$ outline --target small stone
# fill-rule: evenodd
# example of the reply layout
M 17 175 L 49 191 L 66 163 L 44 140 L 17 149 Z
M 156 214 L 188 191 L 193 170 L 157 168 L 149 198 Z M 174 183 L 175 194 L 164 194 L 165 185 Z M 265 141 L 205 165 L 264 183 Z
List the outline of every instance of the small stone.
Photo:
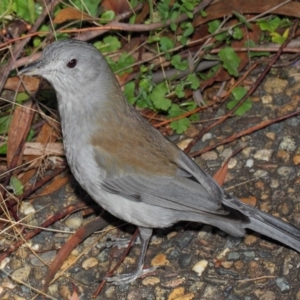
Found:
M 116 299 L 116 290 L 115 286 L 110 286 L 105 292 L 105 296 L 108 298 Z
M 236 252 L 230 252 L 228 255 L 228 260 L 238 260 L 240 257 L 240 253 Z
M 296 155 L 293 157 L 293 161 L 294 165 L 299 165 L 300 163 L 300 155 Z
M 54 251 L 48 251 L 41 254 L 37 257 L 38 256 L 34 256 L 30 259 L 30 263 L 34 266 L 43 266 L 46 264 L 44 263 L 49 264 L 51 262 L 56 255 L 57 252 L 53 250 Z
M 244 268 L 244 263 L 241 261 L 237 261 L 233 263 L 235 264 L 233 265 L 236 270 L 239 270 Z
M 254 164 L 254 160 L 252 159 L 247 159 L 246 163 L 246 167 L 251 168 L 252 168 Z
M 218 156 L 216 152 L 214 151 L 209 151 L 201 155 L 201 158 L 204 160 L 217 160 Z
M 262 276 L 262 269 L 260 265 L 255 261 L 251 261 L 248 266 L 249 268 L 248 273 L 250 278 L 257 278 Z
M 244 238 L 244 243 L 248 246 L 253 246 L 257 241 L 257 237 L 253 235 L 247 235 L 245 239 Z
M 159 283 L 160 281 L 161 280 L 157 277 L 151 276 L 146 277 L 144 280 L 143 278 L 142 284 L 145 286 L 153 286 Z
M 198 262 L 193 266 L 192 270 L 194 271 L 199 275 L 197 276 L 201 276 L 204 271 L 206 268 L 208 264 L 208 261 L 206 260 L 202 260 Z
M 290 158 L 290 154 L 286 151 L 281 149 L 281 151 L 280 149 L 277 153 L 277 158 L 281 161 L 285 163 L 287 163 L 288 162 Z
M 226 148 L 225 151 L 224 149 L 220 155 L 224 160 L 226 160 L 230 157 L 231 157 L 233 152 L 231 148 Z
M 267 291 L 263 293 L 263 294 L 259 296 L 259 300 L 276 300 L 276 294 L 272 291 Z
M 279 181 L 276 179 L 272 179 L 271 184 L 270 182 L 270 186 L 273 190 L 274 189 L 279 187 Z
M 62 285 L 59 289 L 59 294 L 62 298 L 62 299 L 66 300 L 71 298 L 72 294 L 72 293 L 69 287 L 65 285 Z
M 172 300 L 176 299 L 181 296 L 184 295 L 185 290 L 184 287 L 177 287 L 179 288 L 175 288 L 170 294 L 168 298 L 168 300 Z
M 201 138 L 202 142 L 204 142 L 208 140 L 212 139 L 212 134 L 210 133 L 205 133 L 202 138 L 202 140 Z
M 221 261 L 221 266 L 226 269 L 228 269 L 232 267 L 233 265 L 233 261 L 223 261 L 222 263 Z
M 284 140 L 280 143 L 279 148 L 281 150 L 285 150 L 290 153 L 294 151 L 296 148 L 296 144 L 295 140 L 291 137 L 290 136 L 286 136 L 282 139 Z
M 193 139 L 189 138 L 190 139 L 185 139 L 178 142 L 177 145 L 183 152 L 188 146 Z
M 35 209 L 31 203 L 27 201 L 22 201 L 21 204 L 20 208 L 20 212 L 25 215 L 27 215 L 35 213 L 36 210 Z
M 167 260 L 166 255 L 162 254 L 159 254 L 155 256 L 151 261 L 151 265 L 154 267 L 170 265 L 170 262 Z
M 294 174 L 294 169 L 292 167 L 284 166 L 280 166 L 282 167 L 278 168 L 277 173 L 281 176 L 287 178 L 295 177 L 293 176 Z
M 268 172 L 264 170 L 258 170 L 252 175 L 256 178 L 263 178 L 268 176 Z
M 267 93 L 276 95 L 282 93 L 287 86 L 289 81 L 281 79 L 277 77 L 269 77 L 264 84 L 264 88 Z
M 228 169 L 233 169 L 237 164 L 237 160 L 235 158 L 231 158 L 228 163 Z
M 273 132 L 268 132 L 264 135 L 266 135 L 266 137 L 272 140 L 275 140 L 276 136 L 277 135 Z
M 20 281 L 26 282 L 28 279 L 28 277 L 31 271 L 31 267 L 27 265 L 26 266 L 18 269 L 12 272 L 11 276 L 17 280 Z
M 274 150 L 263 149 L 262 150 L 258 150 L 254 155 L 254 158 L 258 160 L 269 161 L 270 161 L 273 151 Z
M 178 286 L 183 284 L 185 282 L 185 278 L 184 277 L 180 277 L 178 278 L 172 279 L 161 284 L 163 287 L 172 288 L 178 287 Z
M 98 265 L 98 260 L 96 258 L 92 257 L 91 257 L 87 259 L 82 262 L 82 268 L 86 270 L 87 270 L 97 265 Z
M 79 228 L 82 224 L 82 218 L 81 218 L 77 216 L 73 216 L 69 217 L 65 222 L 65 225 L 71 229 L 75 229 L 74 230 Z
M 192 255 L 190 254 L 182 254 L 179 258 L 178 263 L 180 267 L 181 268 L 183 269 L 187 268 L 190 264 L 192 260 Z
M 262 99 L 262 103 L 264 104 L 268 104 L 272 103 L 273 99 L 274 98 L 270 95 L 265 95 L 260 99 Z
M 281 292 L 285 292 L 289 290 L 290 288 L 289 284 L 288 283 L 285 278 L 278 278 L 275 280 L 277 285 L 281 291 Z

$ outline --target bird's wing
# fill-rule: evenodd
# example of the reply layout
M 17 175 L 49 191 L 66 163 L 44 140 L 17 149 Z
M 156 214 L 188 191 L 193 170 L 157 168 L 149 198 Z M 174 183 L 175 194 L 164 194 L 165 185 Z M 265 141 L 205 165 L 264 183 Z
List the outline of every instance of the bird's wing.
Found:
M 203 171 L 190 159 L 174 145 L 166 141 L 168 146 L 172 145 L 171 152 L 175 150 L 176 161 L 171 158 L 166 156 L 157 156 L 157 149 L 151 154 L 151 149 L 147 149 L 147 157 L 130 157 L 127 150 L 127 160 L 123 157 L 121 152 L 117 155 L 112 155 L 100 146 L 96 147 L 95 158 L 97 162 L 107 173 L 101 184 L 103 189 L 112 193 L 120 194 L 133 201 L 142 201 L 149 204 L 184 211 L 193 211 L 206 212 L 223 215 L 229 212 L 222 204 L 223 192 L 210 176 Z

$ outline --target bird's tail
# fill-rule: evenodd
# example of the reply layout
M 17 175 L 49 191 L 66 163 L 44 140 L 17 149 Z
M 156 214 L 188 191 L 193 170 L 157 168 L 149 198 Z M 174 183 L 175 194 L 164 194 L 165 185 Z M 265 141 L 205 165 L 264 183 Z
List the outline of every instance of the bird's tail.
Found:
M 300 252 L 300 229 L 277 218 L 261 211 L 256 208 L 246 204 L 237 199 L 231 198 L 225 198 L 223 203 L 226 205 L 239 211 L 244 215 L 245 215 L 249 218 L 249 222 L 244 223 L 244 227 L 255 231 L 269 237 L 282 243 L 294 249 L 298 252 Z

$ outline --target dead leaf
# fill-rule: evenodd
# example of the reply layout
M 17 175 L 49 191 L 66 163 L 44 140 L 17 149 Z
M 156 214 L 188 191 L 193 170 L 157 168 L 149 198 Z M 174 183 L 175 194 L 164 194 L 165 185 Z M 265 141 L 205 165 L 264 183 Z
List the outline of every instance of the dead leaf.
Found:
M 23 156 L 23 148 L 30 129 L 30 128 L 34 114 L 33 103 L 32 101 L 26 101 L 23 105 L 17 106 L 14 112 L 8 133 L 7 152 L 7 163 L 8 169 L 14 168 L 21 164 Z
M 81 11 L 71 7 L 67 7 L 69 8 L 62 9 L 56 16 L 53 21 L 54 24 L 60 24 L 69 21 L 74 20 L 89 21 L 94 19 L 94 18 L 87 14 Z

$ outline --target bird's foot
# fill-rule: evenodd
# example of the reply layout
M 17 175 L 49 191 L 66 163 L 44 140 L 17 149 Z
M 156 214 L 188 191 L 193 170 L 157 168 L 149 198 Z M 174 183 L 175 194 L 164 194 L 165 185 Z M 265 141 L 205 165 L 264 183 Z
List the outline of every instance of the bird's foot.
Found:
M 123 274 L 111 277 L 109 277 L 103 278 L 108 282 L 115 284 L 113 285 L 128 284 L 132 282 L 141 277 L 154 272 L 155 270 L 156 272 L 156 268 L 150 268 L 148 269 L 139 269 L 133 272 L 134 273 Z

